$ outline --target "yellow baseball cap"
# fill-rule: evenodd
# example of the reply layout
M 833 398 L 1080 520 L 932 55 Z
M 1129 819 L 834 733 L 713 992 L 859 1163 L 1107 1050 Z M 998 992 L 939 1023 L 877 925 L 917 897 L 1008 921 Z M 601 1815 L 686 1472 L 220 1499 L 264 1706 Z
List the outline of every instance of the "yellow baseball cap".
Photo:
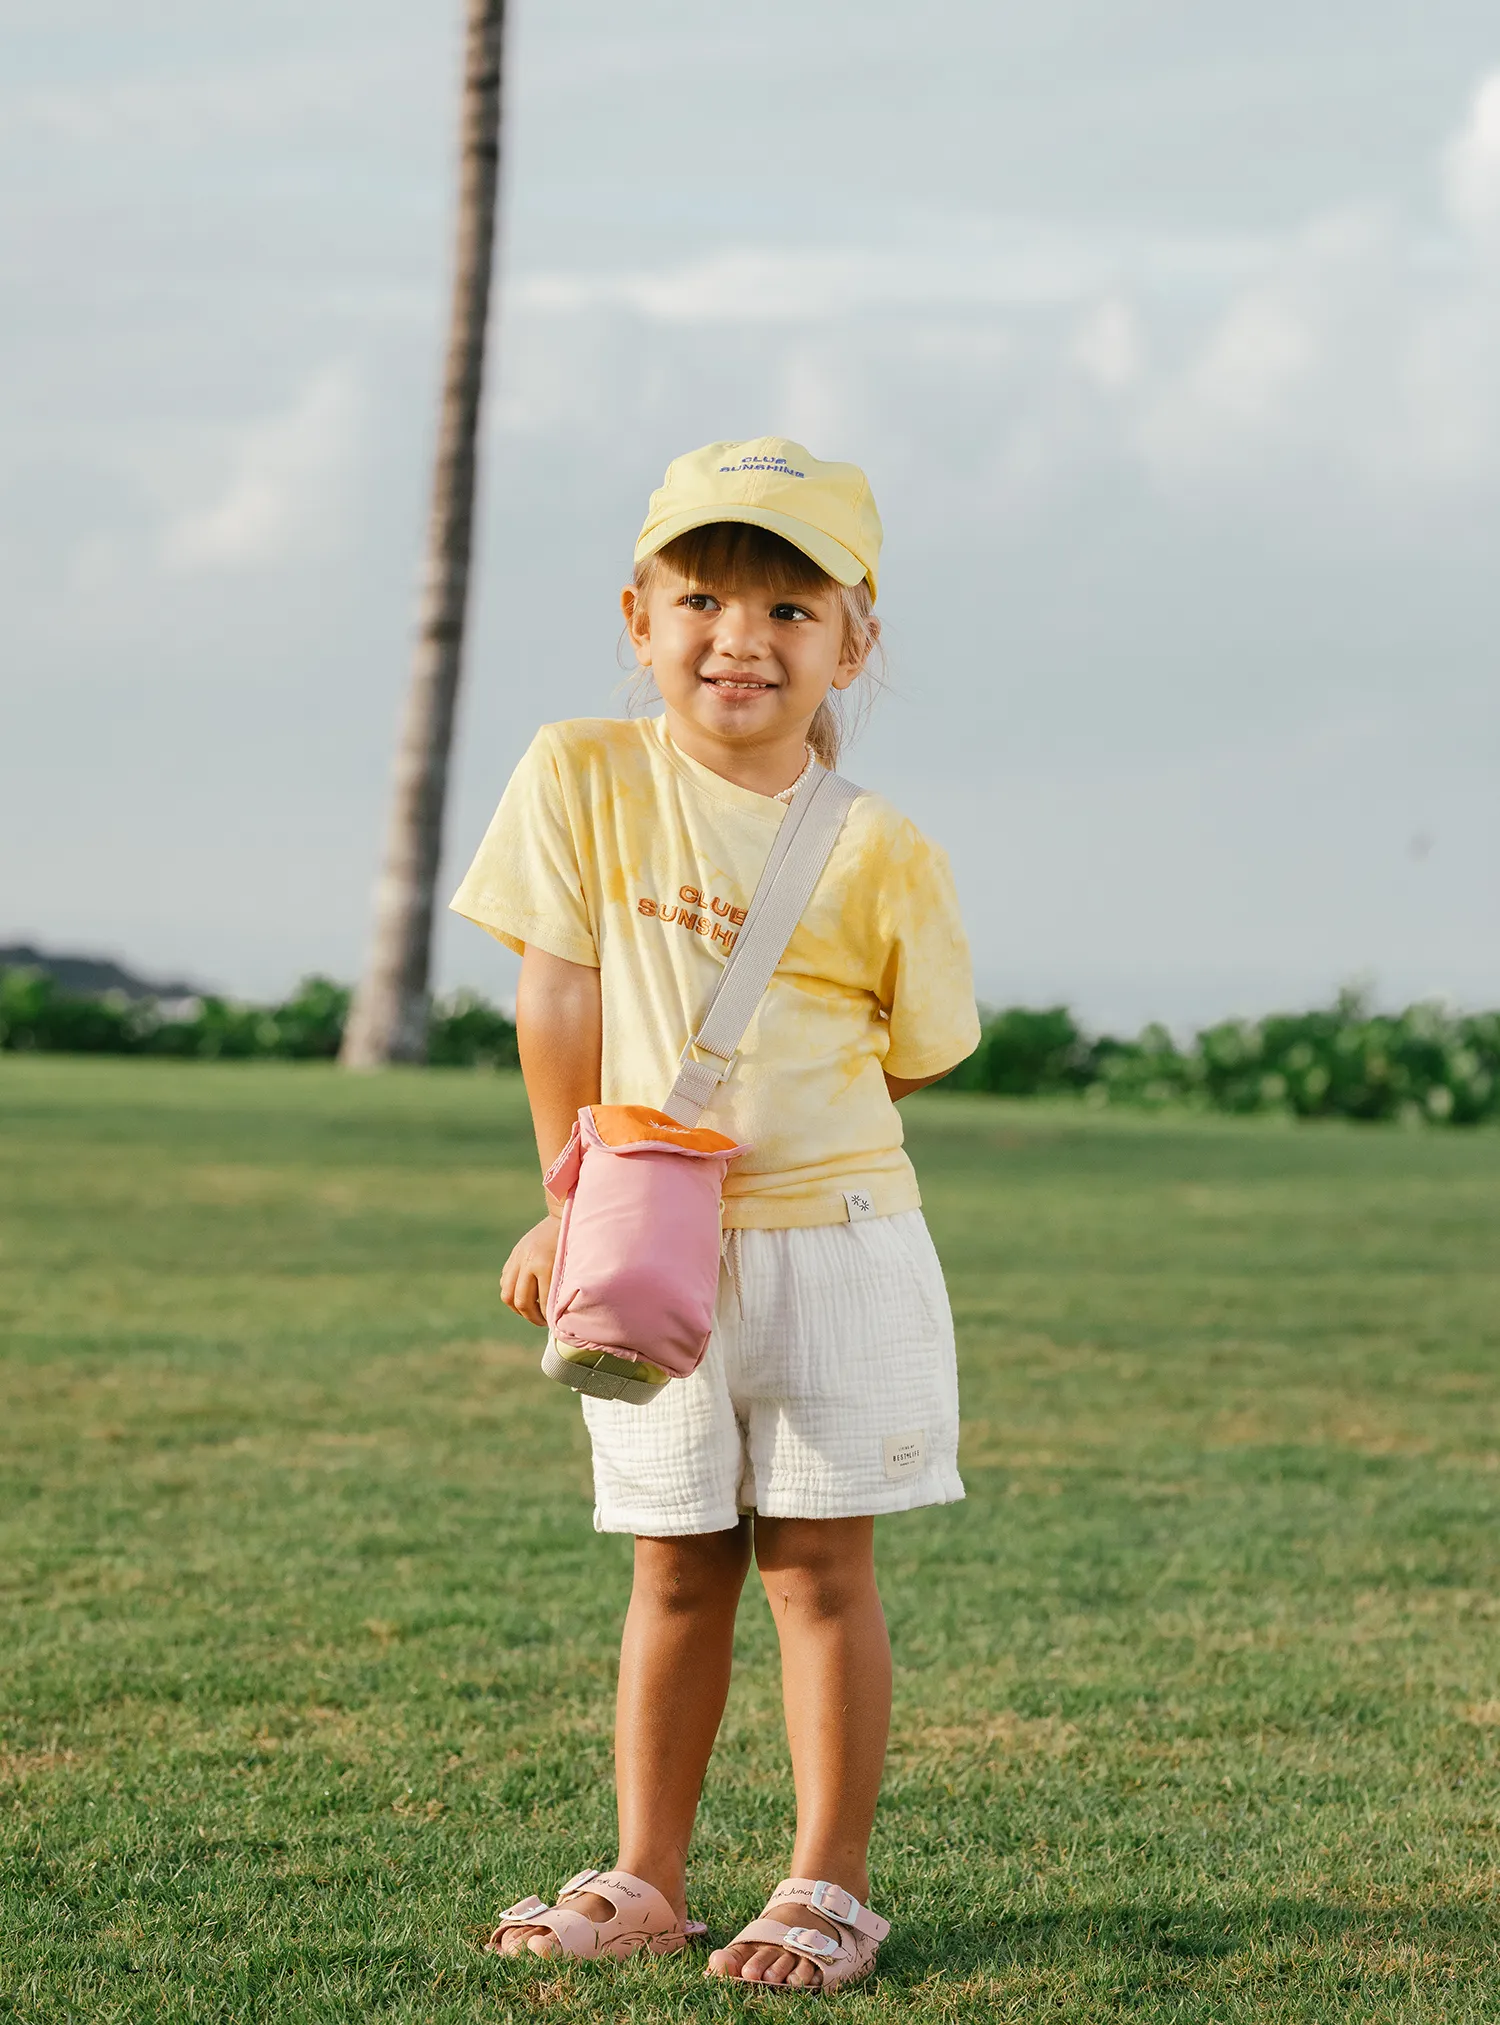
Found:
M 673 460 L 652 499 L 634 554 L 638 563 L 692 528 L 732 520 L 763 527 L 798 547 L 834 580 L 849 587 L 867 578 L 874 595 L 883 529 L 865 473 L 853 464 L 819 462 L 802 445 L 781 437 L 765 437 L 749 441 L 713 443 Z

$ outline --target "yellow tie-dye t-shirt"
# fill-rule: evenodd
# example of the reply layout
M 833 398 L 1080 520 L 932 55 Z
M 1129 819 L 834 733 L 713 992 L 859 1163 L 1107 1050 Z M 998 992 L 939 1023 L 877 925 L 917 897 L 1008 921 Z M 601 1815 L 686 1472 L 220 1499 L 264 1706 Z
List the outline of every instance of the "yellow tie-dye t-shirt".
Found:
M 973 1050 L 979 1037 L 968 950 L 946 856 L 882 798 L 867 793 L 856 802 L 745 1038 L 702 1123 L 752 1148 L 732 1165 L 725 1184 L 725 1223 L 731 1227 L 802 1227 L 917 1208 L 920 1195 L 882 1072 L 913 1080 L 946 1071 Z M 602 973 L 604 1102 L 662 1105 L 672 1085 L 683 1044 L 697 1027 L 787 808 L 726 780 L 679 751 L 661 719 L 573 721 L 544 727 L 519 765 L 452 906 L 519 952 L 529 944 Z

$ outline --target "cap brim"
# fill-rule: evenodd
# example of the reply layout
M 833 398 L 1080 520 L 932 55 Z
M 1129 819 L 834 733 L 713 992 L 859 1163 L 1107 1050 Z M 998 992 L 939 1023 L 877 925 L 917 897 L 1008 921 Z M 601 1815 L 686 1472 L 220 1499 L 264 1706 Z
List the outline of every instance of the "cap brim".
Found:
M 637 563 L 656 553 L 679 536 L 699 527 L 725 522 L 739 522 L 762 527 L 788 541 L 808 556 L 818 567 L 840 584 L 852 587 L 868 577 L 873 595 L 877 576 L 849 549 L 805 522 L 774 510 L 751 505 L 707 505 L 673 514 L 643 532 L 633 553 Z

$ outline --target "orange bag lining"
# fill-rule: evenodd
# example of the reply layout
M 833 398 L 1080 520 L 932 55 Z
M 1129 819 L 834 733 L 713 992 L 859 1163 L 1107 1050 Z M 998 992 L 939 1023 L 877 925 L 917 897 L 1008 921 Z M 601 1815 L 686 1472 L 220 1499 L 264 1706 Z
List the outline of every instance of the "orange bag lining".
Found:
M 736 1141 L 703 1127 L 690 1128 L 677 1123 L 662 1112 L 646 1106 L 595 1105 L 590 1107 L 592 1119 L 601 1141 L 608 1147 L 615 1148 L 653 1142 L 697 1153 L 714 1153 L 738 1150 Z

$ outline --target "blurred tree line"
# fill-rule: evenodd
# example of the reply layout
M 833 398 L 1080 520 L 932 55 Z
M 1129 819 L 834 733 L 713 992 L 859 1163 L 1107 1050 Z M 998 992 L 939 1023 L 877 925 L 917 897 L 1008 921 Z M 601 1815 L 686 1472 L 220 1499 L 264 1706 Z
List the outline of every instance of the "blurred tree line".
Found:
M 41 969 L 0 970 L 0 1050 L 42 1050 L 206 1059 L 333 1059 L 338 1056 L 350 1007 L 351 989 L 322 977 L 305 978 L 292 997 L 280 1005 L 256 1006 L 209 995 L 176 1002 L 129 997 L 117 992 L 89 995 L 66 991 Z M 429 1063 L 457 1067 L 517 1067 L 519 1062 L 514 1024 L 475 993 L 462 991 L 433 1002 L 426 1031 Z
M 1432 1002 L 1414 1005 L 1397 1014 L 1376 1013 L 1362 994 L 1346 990 L 1330 1008 L 1219 1023 L 1201 1030 L 1181 1047 L 1164 1026 L 1150 1024 L 1135 1040 L 1086 1036 L 1065 1007 L 1008 1009 L 987 1018 L 978 1050 L 946 1079 L 944 1086 L 1022 1096 L 1075 1092 L 1096 1104 L 1160 1105 L 1185 1102 L 1223 1112 L 1469 1124 L 1500 1117 L 1500 1012 L 1460 1015 Z
M 937 1087 L 1023 1097 L 1074 1093 L 1090 1103 L 1153 1106 L 1185 1103 L 1222 1112 L 1462 1124 L 1500 1119 L 1500 1012 L 1463 1015 L 1427 1002 L 1398 1013 L 1377 1013 L 1359 993 L 1345 991 L 1330 1008 L 1210 1025 L 1181 1045 L 1159 1024 L 1130 1040 L 1086 1034 L 1065 1007 L 1008 1009 L 988 1015 L 977 1050 Z M 0 969 L 0 1048 L 219 1059 L 335 1059 L 341 1047 L 351 998 L 347 987 L 312 976 L 282 1005 L 258 1006 L 207 996 L 177 1002 L 69 992 L 39 969 Z M 434 1002 L 427 1028 L 428 1061 L 435 1066 L 511 1068 L 519 1065 L 514 1024 L 480 996 L 464 990 Z

